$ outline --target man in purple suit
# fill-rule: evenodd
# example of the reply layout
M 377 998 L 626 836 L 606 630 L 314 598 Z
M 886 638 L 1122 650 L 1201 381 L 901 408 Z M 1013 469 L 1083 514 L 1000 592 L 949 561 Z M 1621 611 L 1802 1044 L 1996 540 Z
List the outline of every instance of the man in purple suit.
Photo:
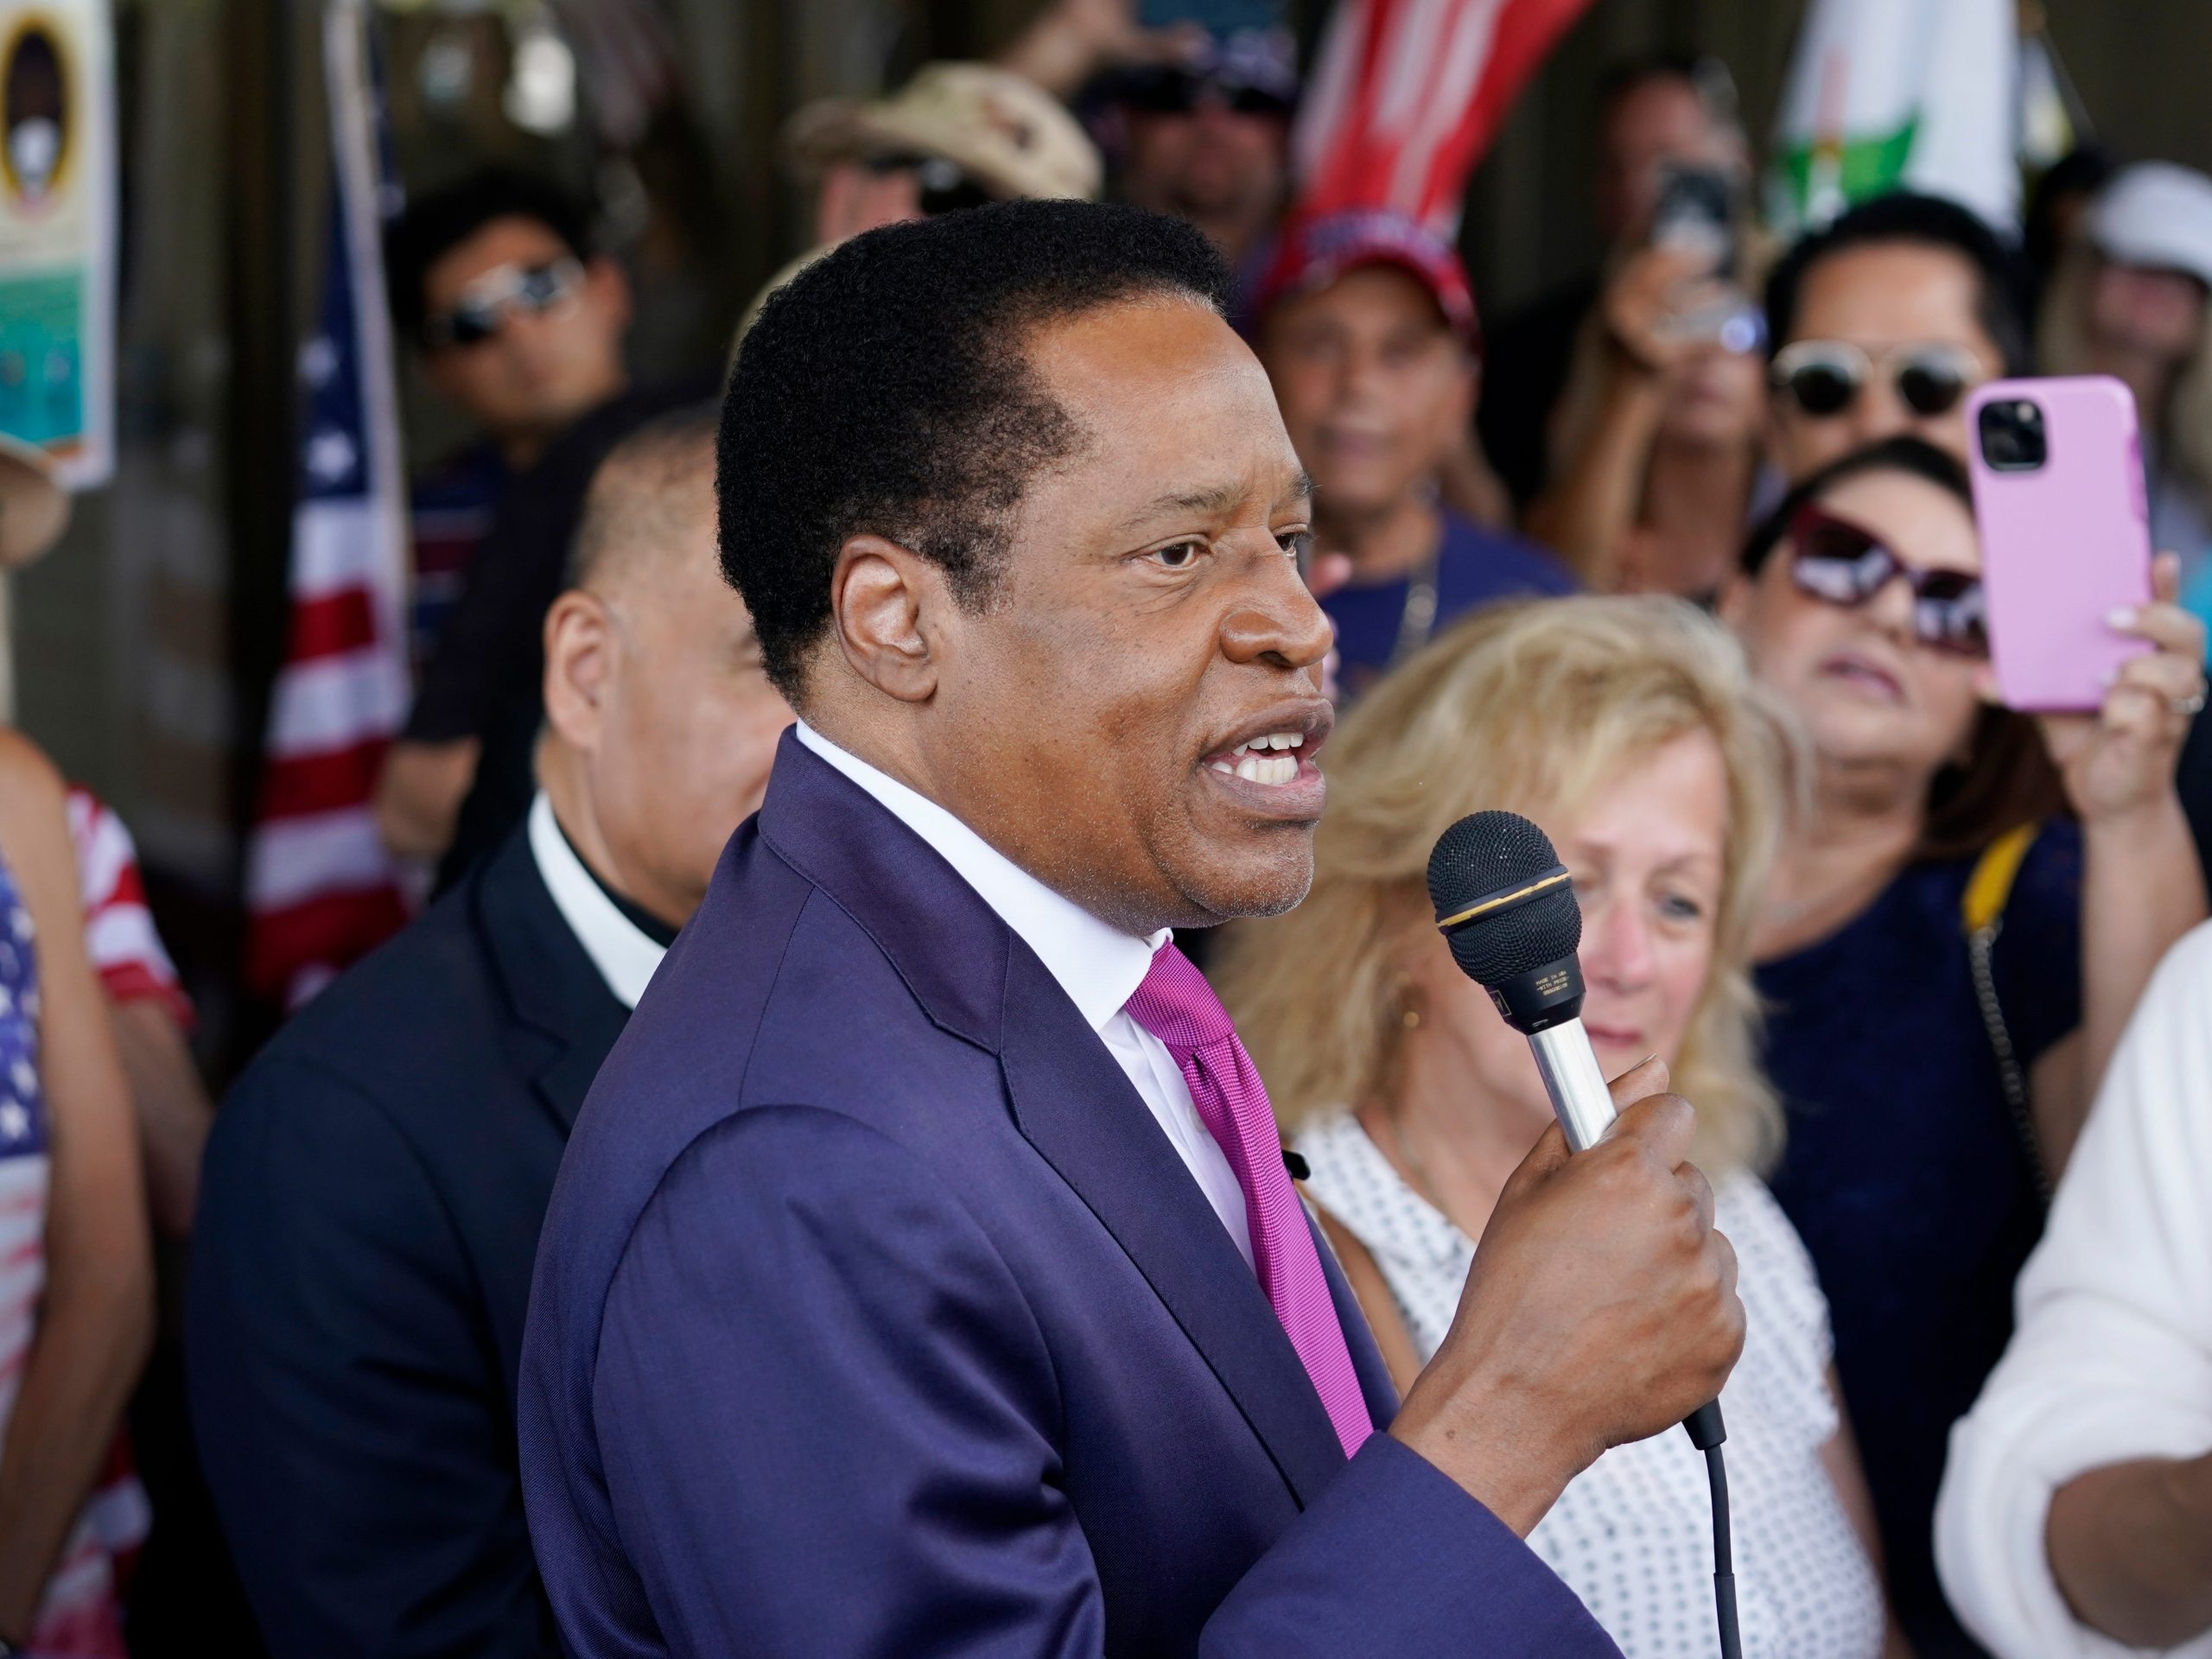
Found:
M 725 403 L 720 456 L 721 562 L 749 604 L 770 673 L 800 712 L 769 786 L 598 1078 L 571 1140 L 542 1238 L 521 1372 L 522 1466 L 533 1543 L 573 1654 L 1046 1659 L 1611 1654 L 1601 1630 L 1517 1537 L 1605 1446 L 1662 1432 L 1718 1392 L 1742 1340 L 1732 1258 L 1686 1151 L 1693 1115 L 1650 1067 L 1616 1085 L 1628 1109 L 1607 1141 L 1572 1161 L 1552 1130 L 1502 1196 L 1452 1332 L 1402 1406 L 1288 1183 L 1260 1079 L 1169 931 L 1287 908 L 1307 887 L 1330 710 L 1317 690 L 1328 628 L 1295 570 L 1310 496 L 1259 365 L 1223 320 L 1228 275 L 1196 232 L 1130 208 L 1038 200 L 982 208 L 857 238 L 779 290 L 748 336 Z

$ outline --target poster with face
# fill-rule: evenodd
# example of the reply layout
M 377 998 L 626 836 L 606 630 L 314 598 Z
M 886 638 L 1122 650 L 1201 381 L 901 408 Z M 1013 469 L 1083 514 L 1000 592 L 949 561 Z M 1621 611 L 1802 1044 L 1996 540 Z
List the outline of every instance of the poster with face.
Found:
M 105 480 L 111 468 L 114 227 L 116 192 L 111 21 L 107 0 L 0 0 L 0 434 L 44 449 L 65 485 L 78 490 Z

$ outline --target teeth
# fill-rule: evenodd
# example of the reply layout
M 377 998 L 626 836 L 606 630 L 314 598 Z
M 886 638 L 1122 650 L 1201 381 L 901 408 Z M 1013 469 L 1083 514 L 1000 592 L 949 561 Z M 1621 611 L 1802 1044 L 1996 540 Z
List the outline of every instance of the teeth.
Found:
M 1299 762 L 1295 756 L 1247 754 L 1236 762 L 1233 774 L 1247 781 L 1261 784 L 1279 785 L 1293 782 L 1298 774 Z
M 1234 754 L 1243 755 L 1249 753 L 1262 753 L 1298 748 L 1302 746 L 1303 734 L 1285 732 L 1264 734 L 1238 745 L 1230 752 Z

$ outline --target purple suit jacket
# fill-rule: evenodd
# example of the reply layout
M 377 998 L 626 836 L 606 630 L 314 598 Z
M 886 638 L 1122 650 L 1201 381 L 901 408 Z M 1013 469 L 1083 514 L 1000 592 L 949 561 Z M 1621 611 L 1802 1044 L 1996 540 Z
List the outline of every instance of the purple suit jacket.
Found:
M 1033 953 L 926 843 L 787 734 L 763 810 L 735 835 L 696 918 L 671 951 L 594 1084 L 568 1147 L 539 1250 L 519 1382 L 522 1471 L 533 1541 L 564 1639 L 579 1659 L 669 1654 L 853 1659 L 1126 1659 L 1612 1655 L 1616 1650 L 1575 1599 L 1502 1523 L 1421 1457 L 1379 1433 L 1351 1461 L 1252 1273 L 1123 1072 Z M 1376 1422 L 1396 1404 L 1355 1304 L 1332 1265 L 1331 1283 Z

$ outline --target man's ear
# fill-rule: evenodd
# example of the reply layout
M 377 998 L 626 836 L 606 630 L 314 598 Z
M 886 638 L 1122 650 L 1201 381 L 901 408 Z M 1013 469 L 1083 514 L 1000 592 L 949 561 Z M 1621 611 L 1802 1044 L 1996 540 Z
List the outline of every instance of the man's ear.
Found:
M 943 571 L 934 563 L 889 538 L 867 533 L 849 537 L 840 548 L 832 584 L 832 625 L 843 659 L 851 671 L 879 690 L 906 702 L 926 702 L 936 691 L 944 645 L 943 624 L 954 606 Z
M 620 645 L 612 615 L 599 595 L 574 588 L 561 594 L 548 611 L 543 630 L 545 661 L 543 690 L 548 723 L 562 740 L 580 751 L 590 753 L 599 748 L 606 724 L 608 697 L 619 665 Z

